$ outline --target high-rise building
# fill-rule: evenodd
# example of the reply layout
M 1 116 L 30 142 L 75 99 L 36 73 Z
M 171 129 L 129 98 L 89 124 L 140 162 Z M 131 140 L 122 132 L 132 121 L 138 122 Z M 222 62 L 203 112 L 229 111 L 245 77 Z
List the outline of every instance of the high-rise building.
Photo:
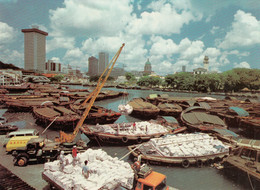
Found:
M 91 77 L 92 76 L 98 75 L 98 59 L 96 57 L 92 56 L 90 58 L 89 56 L 88 63 L 88 73 Z
M 204 65 L 204 69 L 206 69 L 208 73 L 209 69 L 209 60 L 208 56 L 205 56 L 204 59 L 203 63 Z
M 99 52 L 99 58 L 98 63 L 99 61 L 98 66 L 98 73 L 99 75 L 103 73 L 109 62 L 109 54 L 105 52 Z
M 39 72 L 44 72 L 45 68 L 46 50 L 46 37 L 48 33 L 38 29 L 38 26 L 32 26 L 32 28 L 30 29 L 24 29 L 20 30 L 24 33 L 24 69 Z
M 186 66 L 184 66 L 186 65 L 182 66 L 182 72 L 186 72 Z
M 148 58 L 145 64 L 144 69 L 144 73 L 147 74 L 151 74 L 152 72 L 152 68 L 151 64 L 149 60 L 149 58 Z

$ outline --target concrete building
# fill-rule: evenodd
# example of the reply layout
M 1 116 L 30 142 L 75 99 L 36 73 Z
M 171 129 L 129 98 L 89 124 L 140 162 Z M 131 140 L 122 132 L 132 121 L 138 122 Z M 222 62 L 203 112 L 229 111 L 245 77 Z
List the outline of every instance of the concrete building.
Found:
M 45 63 L 45 72 L 50 73 L 61 73 L 61 63 L 57 63 L 51 60 L 47 60 L 49 61 Z
M 204 59 L 203 63 L 204 65 L 204 69 L 206 69 L 208 73 L 209 69 L 209 60 L 208 56 L 205 56 Z
M 193 74 L 197 75 L 198 74 L 208 74 L 209 72 L 209 60 L 208 56 L 205 56 L 203 62 L 204 67 L 203 68 L 199 68 L 193 69 Z
M 99 75 L 103 73 L 109 62 L 109 54 L 105 52 L 99 52 L 99 58 L 98 63 L 99 61 L 98 66 L 98 73 Z
M 148 58 L 145 64 L 144 69 L 144 74 L 146 74 L 150 75 L 152 72 L 152 68 L 151 64 L 149 60 L 149 58 Z
M 92 56 L 90 58 L 89 56 L 88 63 L 88 74 L 89 76 L 93 76 L 98 75 L 98 59 L 96 57 Z
M 46 37 L 48 33 L 41 30 L 39 30 L 37 26 L 32 26 L 32 28 L 30 29 L 24 29 L 20 30 L 24 33 L 24 68 L 25 70 L 29 70 L 41 73 L 43 73 L 45 69 L 46 49 Z

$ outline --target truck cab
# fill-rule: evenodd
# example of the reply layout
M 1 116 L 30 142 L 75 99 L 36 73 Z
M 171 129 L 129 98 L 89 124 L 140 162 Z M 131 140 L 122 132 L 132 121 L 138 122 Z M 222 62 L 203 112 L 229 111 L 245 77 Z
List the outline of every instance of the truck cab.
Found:
M 169 188 L 166 184 L 166 176 L 163 174 L 153 171 L 151 170 L 153 169 L 146 165 L 142 165 L 139 172 L 137 173 L 137 177 L 136 181 L 135 190 L 169 190 Z
M 60 152 L 60 143 L 47 141 L 46 139 L 42 138 L 32 138 L 27 142 L 26 146 L 20 147 L 15 150 L 12 154 L 14 157 L 14 164 L 20 166 L 26 166 L 30 160 L 31 161 L 43 162 L 47 160 L 54 160 L 59 156 Z

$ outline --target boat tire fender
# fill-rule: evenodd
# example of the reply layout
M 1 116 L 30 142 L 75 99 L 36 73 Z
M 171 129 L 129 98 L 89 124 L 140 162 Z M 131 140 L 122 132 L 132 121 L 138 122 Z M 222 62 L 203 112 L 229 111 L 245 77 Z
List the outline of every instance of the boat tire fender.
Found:
M 142 143 L 142 141 L 141 137 L 138 137 L 136 141 L 137 141 L 138 144 Z
M 208 159 L 207 162 L 208 166 L 209 165 L 213 164 L 213 159 Z
M 127 143 L 128 142 L 128 138 L 126 137 L 122 137 L 122 141 L 123 143 Z
M 185 168 L 188 168 L 190 164 L 191 163 L 187 160 L 183 160 L 182 162 L 182 166 Z
M 203 164 L 202 160 L 197 160 L 196 165 L 197 163 L 197 167 L 201 168 L 203 165 Z

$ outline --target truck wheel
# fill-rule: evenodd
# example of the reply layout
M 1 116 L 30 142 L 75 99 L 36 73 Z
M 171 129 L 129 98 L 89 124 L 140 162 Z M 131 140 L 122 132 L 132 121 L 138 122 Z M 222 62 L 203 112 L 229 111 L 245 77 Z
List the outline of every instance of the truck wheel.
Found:
M 26 166 L 28 162 L 28 158 L 23 156 L 22 156 L 18 158 L 16 164 L 17 162 L 17 165 L 21 167 L 22 166 Z

